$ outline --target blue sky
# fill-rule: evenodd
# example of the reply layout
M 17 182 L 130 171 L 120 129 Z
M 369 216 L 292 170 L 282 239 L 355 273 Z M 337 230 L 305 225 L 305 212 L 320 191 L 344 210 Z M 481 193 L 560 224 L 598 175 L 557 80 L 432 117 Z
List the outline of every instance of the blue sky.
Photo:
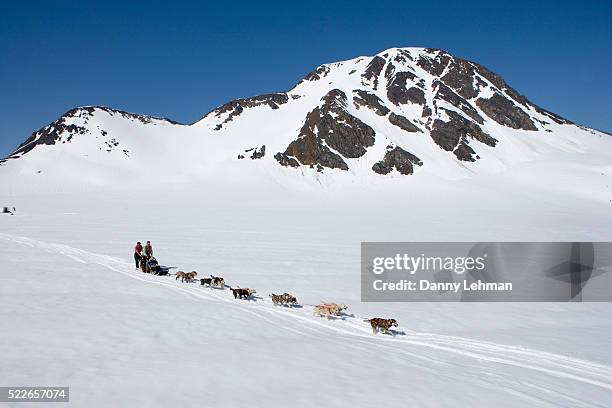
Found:
M 192 122 L 213 108 L 232 99 L 288 89 L 318 65 L 363 55 L 372 55 L 384 49 L 399 46 L 425 46 L 445 49 L 454 54 L 480 63 L 500 74 L 515 88 L 541 106 L 577 122 L 606 131 L 612 131 L 612 1 L 517 1 L 496 3 L 492 1 L 380 2 L 375 1 L 279 2 L 250 1 L 212 2 L 116 2 L 109 0 L 100 3 L 59 1 L 4 2 L 0 15 L 0 156 L 5 156 L 31 133 L 73 107 L 85 105 L 105 105 L 134 112 L 168 117 L 183 122 Z

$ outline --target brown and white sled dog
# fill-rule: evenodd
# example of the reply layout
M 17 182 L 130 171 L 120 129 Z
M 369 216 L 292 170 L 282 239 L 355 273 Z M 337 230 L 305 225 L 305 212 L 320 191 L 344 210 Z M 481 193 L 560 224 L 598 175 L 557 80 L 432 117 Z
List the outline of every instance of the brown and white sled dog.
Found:
M 223 289 L 225 285 L 225 280 L 221 277 L 216 277 L 210 274 L 210 278 L 201 278 L 200 281 L 201 285 L 207 285 L 212 288 L 213 286 L 216 287 Z
M 279 305 L 288 306 L 293 306 L 297 304 L 297 298 L 292 295 L 288 293 L 285 293 L 281 295 L 277 295 L 273 293 L 269 295 L 272 299 L 272 301 L 275 306 Z
M 369 322 L 375 335 L 380 329 L 385 333 L 390 334 L 392 333 L 388 330 L 392 327 L 398 327 L 398 322 L 394 319 L 373 318 L 371 319 L 364 320 L 364 322 Z
M 277 295 L 273 293 L 268 296 L 271 297 L 272 301 L 275 306 L 280 305 L 284 305 L 284 297 L 281 295 Z
M 288 306 L 292 306 L 297 305 L 297 298 L 294 296 L 288 293 L 285 293 L 281 296 L 283 296 L 285 302 Z
M 220 277 L 216 277 L 212 275 L 210 275 L 212 280 L 211 286 L 215 286 L 221 289 L 223 289 L 225 285 L 225 283 L 224 278 Z
M 176 273 L 175 281 L 181 278 L 181 282 L 190 281 L 194 279 L 197 275 L 197 271 L 188 272 L 180 271 Z
M 256 290 L 251 288 L 244 288 L 236 287 L 238 288 L 233 288 L 229 287 L 236 299 L 247 299 L 251 296 L 256 293 Z
M 320 316 L 325 316 L 328 318 L 332 316 L 338 316 L 345 310 L 349 307 L 343 304 L 329 303 L 322 303 L 315 306 L 312 314 Z

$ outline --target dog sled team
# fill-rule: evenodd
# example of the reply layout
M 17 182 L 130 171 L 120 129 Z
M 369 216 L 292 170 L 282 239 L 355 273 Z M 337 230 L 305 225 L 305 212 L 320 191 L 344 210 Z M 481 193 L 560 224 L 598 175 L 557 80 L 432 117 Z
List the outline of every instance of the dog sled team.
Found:
M 142 242 L 137 242 L 134 248 L 134 257 L 136 269 L 140 269 L 144 273 L 151 273 L 157 275 L 164 275 L 168 273 L 168 269 L 161 267 L 156 259 L 153 255 L 153 248 L 150 241 L 146 241 L 144 248 L 141 243 Z
M 161 267 L 153 255 L 153 248 L 150 241 L 146 241 L 145 247 L 139 241 L 134 248 L 134 257 L 136 269 L 141 269 L 142 272 L 156 274 L 168 274 L 168 269 Z M 344 304 L 322 302 L 313 306 L 313 315 L 329 319 L 333 317 L 343 316 L 348 307 Z M 391 327 L 398 327 L 398 323 L 395 319 L 371 318 L 362 321 L 370 323 L 374 335 L 381 331 L 382 333 L 395 335 L 395 332 L 391 331 Z M 269 295 L 274 306 L 281 306 L 290 307 L 297 306 L 298 302 L 296 297 L 288 293 L 284 293 L 280 295 L 273 293 Z M 209 278 L 200 278 L 200 284 L 210 288 L 225 289 L 225 282 L 224 278 L 211 275 Z M 251 288 L 242 288 L 238 286 L 234 288 L 230 286 L 234 298 L 247 300 L 257 293 L 255 289 Z M 181 282 L 191 282 L 195 280 L 198 274 L 197 271 L 186 272 L 182 271 L 178 271 L 175 275 L 175 280 L 181 279 Z

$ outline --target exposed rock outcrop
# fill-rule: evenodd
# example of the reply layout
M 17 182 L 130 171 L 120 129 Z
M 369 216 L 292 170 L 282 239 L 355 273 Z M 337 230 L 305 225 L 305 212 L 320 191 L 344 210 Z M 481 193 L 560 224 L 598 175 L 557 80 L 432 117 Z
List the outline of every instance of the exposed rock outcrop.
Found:
M 246 151 L 247 152 L 252 151 L 252 153 L 250 157 L 253 160 L 260 159 L 264 157 L 266 152 L 266 146 L 264 145 L 259 148 L 253 148 Z
M 384 66 L 386 62 L 385 59 L 379 56 L 374 56 L 362 75 L 362 82 L 365 84 L 371 84 L 374 90 L 378 88 L 379 77 Z
M 422 161 L 416 156 L 408 152 L 397 146 L 389 145 L 383 159 L 373 165 L 372 170 L 379 174 L 389 174 L 394 169 L 404 175 L 411 175 L 414 171 L 414 165 L 422 166 Z
M 249 98 L 237 99 L 229 102 L 221 106 L 213 111 L 215 117 L 219 118 L 224 114 L 229 113 L 225 119 L 214 128 L 214 130 L 220 130 L 223 126 L 225 124 L 232 121 L 236 117 L 240 115 L 245 109 L 264 105 L 269 107 L 272 109 L 278 109 L 281 105 L 285 104 L 289 101 L 289 97 L 287 93 L 275 93 L 262 95 Z
M 90 120 L 96 113 L 103 112 L 111 116 L 118 116 L 133 121 L 137 121 L 145 125 L 149 125 L 161 121 L 176 124 L 180 123 L 165 118 L 131 113 L 126 111 L 100 106 L 86 106 L 69 110 L 58 119 L 35 132 L 19 146 L 11 155 L 4 159 L 0 160 L 0 164 L 9 159 L 16 158 L 33 150 L 36 146 L 45 145 L 54 145 L 58 143 L 68 143 L 72 141 L 75 136 L 88 134 L 99 135 L 101 139 L 99 149 L 109 152 L 119 150 L 129 157 L 129 150 L 125 149 L 117 149 L 121 143 L 115 138 L 106 139 L 109 133 L 97 125 L 95 129 L 88 125 Z M 75 119 L 78 124 L 74 123 Z
M 456 107 L 463 111 L 467 115 L 479 124 L 483 124 L 484 122 L 483 118 L 479 115 L 475 108 L 467 101 L 456 93 L 446 85 L 439 81 L 435 81 L 433 85 L 435 90 L 437 89 L 434 99 L 443 100 Z
M 320 165 L 324 167 L 335 169 L 348 170 L 348 166 L 340 156 L 329 149 L 322 141 L 318 139 L 316 135 L 307 129 L 298 139 L 290 143 L 287 149 L 282 153 L 277 153 L 274 157 L 281 165 L 294 167 L 298 167 L 300 164 L 310 166 Z
M 396 105 L 411 103 L 422 105 L 425 105 L 425 95 L 423 90 L 417 87 L 407 87 L 407 80 L 414 80 L 416 77 L 414 73 L 410 72 L 397 72 L 387 86 L 387 96 L 389 100 Z
M 478 83 L 476 80 L 474 67 L 470 62 L 460 59 L 458 60 L 453 60 L 444 76 L 441 79 L 444 83 L 452 88 L 463 98 L 470 99 L 474 98 L 479 95 L 479 90 L 477 87 Z
M 91 117 L 96 108 L 91 107 L 76 108 L 67 112 L 55 121 L 33 133 L 30 137 L 23 142 L 11 156 L 20 156 L 30 151 L 38 145 L 54 145 L 62 136 L 67 141 L 71 140 L 74 135 L 80 134 L 82 135 L 90 132 L 86 127 L 68 123 L 68 119 L 79 117 L 80 118 Z
M 480 98 L 476 100 L 476 103 L 484 113 L 499 124 L 510 127 L 514 129 L 533 130 L 537 130 L 537 128 L 527 113 L 517 106 L 509 99 L 496 92 L 491 98 L 487 99 Z
M 371 93 L 361 90 L 354 90 L 353 93 L 355 94 L 353 97 L 354 104 L 357 109 L 359 106 L 363 106 L 367 107 L 375 112 L 378 116 L 383 116 L 387 115 L 391 111 L 384 104 L 384 102 L 377 96 Z
M 308 74 L 304 79 L 304 80 L 311 81 L 316 81 L 328 75 L 330 71 L 329 67 L 325 65 L 321 65 L 316 69 Z
M 432 75 L 439 77 L 442 73 L 451 60 L 451 56 L 443 51 L 436 49 L 429 48 L 425 49 L 426 53 L 425 55 L 420 55 L 416 64 Z
M 251 153 L 250 158 L 253 160 L 264 158 L 266 150 L 265 144 L 259 148 L 255 147 L 244 150 L 244 153 Z M 245 158 L 245 154 L 239 154 L 237 159 L 243 159 Z
M 408 132 L 423 132 L 419 128 L 408 119 L 403 116 L 394 113 L 389 114 L 389 122 L 394 125 Z
M 447 151 L 453 152 L 458 159 L 464 161 L 475 161 L 478 157 L 475 152 L 469 145 L 469 138 L 473 139 L 492 147 L 496 146 L 497 140 L 484 132 L 479 125 L 452 111 L 445 111 L 450 120 L 446 122 L 440 119 L 434 120 L 431 132 L 431 136 L 438 146 Z
M 346 94 L 338 89 L 333 89 L 322 98 L 322 104 L 307 114 L 305 122 L 300 131 L 297 139 L 290 144 L 284 153 L 274 155 L 278 162 L 284 165 L 293 165 L 291 158 L 295 158 L 301 165 L 319 165 L 323 167 L 348 170 L 348 166 L 341 157 L 350 158 L 362 157 L 366 152 L 368 147 L 373 146 L 375 133 L 373 129 L 357 118 L 349 114 L 346 109 L 347 105 L 347 99 Z

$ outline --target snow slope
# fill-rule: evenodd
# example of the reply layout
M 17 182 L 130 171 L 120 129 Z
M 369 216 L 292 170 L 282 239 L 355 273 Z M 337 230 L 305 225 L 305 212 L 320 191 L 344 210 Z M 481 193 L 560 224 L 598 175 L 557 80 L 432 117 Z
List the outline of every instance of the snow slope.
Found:
M 393 304 L 359 303 L 359 244 L 361 240 L 462 239 L 610 239 L 610 223 L 583 206 L 584 215 L 566 205 L 512 198 L 503 194 L 493 197 L 458 189 L 456 203 L 442 200 L 436 192 L 416 199 L 410 212 L 402 202 L 386 202 L 362 197 L 361 205 L 349 207 L 344 201 L 288 199 L 283 206 L 254 202 L 248 207 L 225 198 L 216 203 L 180 190 L 148 202 L 128 193 L 57 195 L 40 200 L 24 200 L 15 216 L 0 217 L 1 306 L 0 377 L 14 384 L 70 384 L 74 406 L 144 405 L 231 406 L 245 402 L 253 406 L 288 403 L 298 406 L 368 406 L 377 403 L 393 406 L 488 406 L 492 403 L 509 407 L 538 406 L 595 407 L 609 405 L 612 400 L 612 354 L 607 344 L 612 328 L 610 304 Z M 152 239 L 160 262 L 177 268 L 224 276 L 228 284 L 255 287 L 262 298 L 251 302 L 234 300 L 229 291 L 213 290 L 175 281 L 173 277 L 153 277 L 134 271 L 129 251 L 135 239 Z M 311 316 L 311 305 L 323 300 L 347 303 L 355 317 L 329 321 Z M 406 336 L 374 336 L 362 319 L 376 316 L 397 318 Z M 273 307 L 266 294 L 286 291 L 294 293 L 305 307 L 291 310 Z M 474 193 L 481 209 L 465 198 Z
M 173 198 L 137 205 L 138 212 L 125 206 L 108 212 L 108 203 L 138 202 L 135 196 L 98 197 L 95 193 L 82 204 L 70 197 L 53 197 L 44 204 L 29 202 L 14 216 L 3 216 L 0 236 L 1 290 L 0 378 L 11 384 L 69 384 L 74 406 L 138 405 L 143 406 L 234 406 L 238 404 L 265 406 L 290 403 L 296 406 L 370 406 L 377 403 L 393 406 L 488 406 L 492 403 L 506 407 L 538 406 L 605 407 L 612 401 L 612 355 L 606 344 L 612 329 L 610 304 L 368 304 L 359 302 L 359 239 L 402 239 L 458 236 L 459 231 L 427 231 L 427 224 L 378 216 L 362 216 L 360 224 L 353 222 L 359 211 L 309 209 L 296 206 L 297 212 L 286 209 L 230 209 L 192 203 L 169 212 Z M 155 277 L 135 272 L 128 253 L 134 237 L 151 238 L 161 263 L 184 269 L 225 276 L 229 284 L 255 287 L 261 297 L 253 301 L 235 301 L 228 290 L 213 290 L 175 281 L 173 277 Z M 329 321 L 311 316 L 311 305 L 323 300 L 345 302 L 355 317 Z M 398 320 L 405 336 L 373 336 L 363 317 L 392 316 Z M 283 291 L 295 293 L 304 307 L 291 310 L 272 306 L 266 294 Z M 464 237 L 495 235 L 478 223 Z M 558 228 L 556 238 L 573 237 L 573 224 Z M 533 239 L 549 237 L 542 231 Z

